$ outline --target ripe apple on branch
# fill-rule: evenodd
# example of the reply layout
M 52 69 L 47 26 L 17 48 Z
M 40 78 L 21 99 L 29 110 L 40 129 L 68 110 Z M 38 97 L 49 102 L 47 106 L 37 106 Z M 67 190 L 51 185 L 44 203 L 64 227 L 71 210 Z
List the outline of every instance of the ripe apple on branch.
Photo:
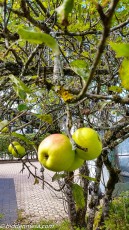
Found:
M 10 143 L 9 148 L 8 146 L 8 151 L 16 158 L 22 158 L 26 153 L 25 152 L 25 148 L 22 146 L 21 145 L 19 142 L 13 141 L 15 142 Z
M 83 127 L 78 129 L 73 133 L 72 138 L 75 142 L 77 145 L 77 147 L 81 146 L 82 147 L 85 149 L 87 149 L 87 151 L 85 151 L 81 148 L 77 148 L 77 153 L 78 157 L 79 157 L 85 160 L 92 160 L 98 157 L 100 154 L 102 150 L 102 143 L 98 134 L 95 130 L 91 128 Z
M 41 164 L 48 169 L 56 172 L 65 171 L 73 171 L 82 166 L 84 162 L 84 160 L 91 160 L 96 158 L 101 154 L 102 148 L 102 144 L 97 132 L 93 129 L 84 127 L 84 128 L 77 129 L 74 133 L 72 137 L 75 142 L 77 145 L 76 151 L 72 149 L 72 145 L 69 138 L 66 135 L 62 134 L 52 134 L 45 138 L 40 144 L 38 150 L 38 159 Z

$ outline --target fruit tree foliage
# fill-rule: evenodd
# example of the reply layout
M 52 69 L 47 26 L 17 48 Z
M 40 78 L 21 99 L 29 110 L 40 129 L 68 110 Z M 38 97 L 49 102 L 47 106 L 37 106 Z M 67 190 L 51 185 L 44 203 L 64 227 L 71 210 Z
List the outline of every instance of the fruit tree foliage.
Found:
M 111 177 L 107 186 L 106 195 L 110 199 L 114 185 L 117 181 L 117 171 L 111 168 L 110 162 L 108 160 L 108 155 L 113 148 L 129 136 L 129 128 L 128 124 L 129 118 L 129 70 L 129 4 L 128 0 L 89 0 L 73 1 L 69 0 L 61 1 L 55 0 L 51 1 L 31 0 L 0 0 L 0 119 L 9 121 L 4 126 L 9 128 L 8 133 L 10 140 L 16 138 L 29 145 L 34 146 L 35 151 L 38 145 L 40 136 L 59 132 L 66 133 L 71 138 L 71 130 L 84 126 L 90 127 L 98 131 L 102 137 L 103 145 L 103 149 L 102 158 L 97 161 L 97 167 L 101 170 L 104 163 Z M 33 133 L 34 137 L 30 143 L 26 137 L 26 133 Z M 106 199 L 104 205 L 105 211 L 102 215 L 102 220 L 106 215 Z M 0 132 L 4 128 L 3 123 L 0 122 Z M 98 171 L 96 171 L 97 182 L 100 180 Z M 90 220 L 88 228 L 94 223 Z M 114 177 L 114 182 L 112 179 L 112 174 Z

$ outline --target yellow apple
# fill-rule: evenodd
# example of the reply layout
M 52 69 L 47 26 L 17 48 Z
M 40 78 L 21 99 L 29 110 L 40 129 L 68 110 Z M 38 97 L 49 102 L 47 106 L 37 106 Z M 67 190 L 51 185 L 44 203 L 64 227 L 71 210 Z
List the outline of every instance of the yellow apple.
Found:
M 19 158 L 24 156 L 25 154 L 25 148 L 18 143 L 20 142 L 14 142 L 16 141 L 13 142 L 9 145 L 8 150 L 14 157 Z
M 73 133 L 72 137 L 75 142 L 75 143 L 84 148 L 87 148 L 87 151 L 82 150 L 78 148 L 76 150 L 79 157 L 85 160 L 92 160 L 96 158 L 101 154 L 102 148 L 102 143 L 98 134 L 95 130 L 91 128 L 83 127 L 78 129 Z
M 2 129 L 1 132 L 2 133 L 7 133 L 9 131 L 8 127 L 6 127 Z
M 25 148 L 24 147 L 20 145 L 16 145 L 15 147 L 17 151 L 16 152 L 14 148 L 12 151 L 12 155 L 17 158 L 23 157 L 25 154 Z
M 67 171 L 73 171 L 79 168 L 83 165 L 84 161 L 84 160 L 78 157 L 78 154 L 75 153 L 75 156 L 74 161 L 70 167 L 70 169 L 69 167 Z
M 75 156 L 75 152 L 72 150 L 72 146 L 69 139 L 66 135 L 62 134 L 51 134 L 43 140 L 40 144 L 38 148 L 38 159 L 41 164 L 48 169 L 52 171 L 58 172 L 67 170 L 71 166 L 74 161 Z
M 8 150 L 11 154 L 13 149 L 13 144 L 14 146 L 19 145 L 20 145 L 20 143 L 15 141 L 14 141 L 11 143 L 10 144 L 8 147 Z

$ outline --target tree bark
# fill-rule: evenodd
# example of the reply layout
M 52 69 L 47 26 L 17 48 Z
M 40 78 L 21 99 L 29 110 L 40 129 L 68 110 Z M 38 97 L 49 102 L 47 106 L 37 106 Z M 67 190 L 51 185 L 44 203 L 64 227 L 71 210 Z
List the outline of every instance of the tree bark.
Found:
M 94 229 L 93 228 L 94 221 L 96 210 L 97 204 L 98 206 L 99 198 L 100 183 L 102 168 L 103 165 L 102 158 L 103 157 L 99 156 L 96 161 L 96 173 L 95 177 L 97 181 L 98 182 L 94 182 L 92 186 L 92 192 L 89 204 L 88 217 L 87 229 L 90 230 Z
M 89 180 L 87 180 L 84 176 L 83 178 L 83 174 L 85 176 L 89 176 L 89 171 L 88 166 L 86 161 L 81 168 L 80 167 L 79 171 L 82 176 L 80 178 L 80 184 L 82 187 L 84 192 L 85 206 L 84 208 L 81 208 L 77 210 L 76 221 L 76 225 L 81 228 L 84 227 L 86 227 L 86 217 L 87 207 L 88 191 Z
M 103 153 L 103 161 L 109 173 L 109 177 L 106 188 L 105 194 L 103 200 L 102 214 L 101 217 L 99 225 L 97 229 L 95 230 L 99 230 L 101 225 L 102 227 L 103 225 L 103 230 L 104 228 L 104 223 L 105 219 L 108 217 L 109 212 L 109 208 L 112 196 L 112 194 L 114 190 L 116 184 L 119 180 L 119 176 L 120 170 L 116 168 L 114 168 L 108 158 L 108 153 L 106 149 Z
M 73 172 L 69 172 L 67 177 L 65 179 L 65 190 L 64 192 L 66 197 L 68 208 L 68 215 L 71 225 L 71 226 L 73 230 L 76 225 L 76 209 L 74 200 L 72 190 L 72 186 L 74 178 L 74 174 Z

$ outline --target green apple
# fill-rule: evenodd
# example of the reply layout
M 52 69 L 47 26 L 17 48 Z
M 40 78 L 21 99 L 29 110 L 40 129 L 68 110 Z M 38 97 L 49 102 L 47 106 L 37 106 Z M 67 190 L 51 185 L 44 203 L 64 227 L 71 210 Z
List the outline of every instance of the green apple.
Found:
M 13 149 L 13 144 L 14 146 L 19 145 L 20 145 L 20 143 L 15 141 L 9 144 L 11 145 L 8 146 L 8 150 L 11 154 Z
M 79 158 L 77 153 L 75 153 L 75 156 L 74 161 L 70 167 L 70 169 L 69 167 L 67 171 L 73 171 L 79 168 L 83 165 L 84 161 L 83 159 Z
M 87 148 L 87 151 L 82 150 L 78 148 L 76 150 L 79 157 L 85 160 L 92 160 L 96 158 L 101 154 L 102 148 L 102 143 L 98 134 L 95 130 L 91 128 L 83 127 L 78 129 L 73 133 L 72 137 L 75 142 L 75 143 L 84 148 Z
M 22 157 L 25 155 L 25 148 L 18 143 L 20 142 L 14 142 L 16 141 L 13 142 L 9 145 L 8 150 L 13 156 L 17 158 Z
M 66 135 L 62 134 L 51 134 L 43 140 L 40 144 L 38 148 L 38 159 L 41 164 L 48 169 L 52 171 L 58 172 L 67 170 L 71 166 L 74 161 L 75 156 L 75 152 L 72 149 L 72 144 L 71 144 L 69 139 Z
M 7 133 L 9 131 L 8 127 L 6 127 L 2 129 L 1 132 L 2 133 Z
M 16 150 L 15 149 L 12 150 L 12 155 L 17 158 L 23 157 L 25 155 L 25 148 L 23 146 L 20 145 L 17 145 L 15 146 Z M 18 150 L 16 151 L 16 150 Z

